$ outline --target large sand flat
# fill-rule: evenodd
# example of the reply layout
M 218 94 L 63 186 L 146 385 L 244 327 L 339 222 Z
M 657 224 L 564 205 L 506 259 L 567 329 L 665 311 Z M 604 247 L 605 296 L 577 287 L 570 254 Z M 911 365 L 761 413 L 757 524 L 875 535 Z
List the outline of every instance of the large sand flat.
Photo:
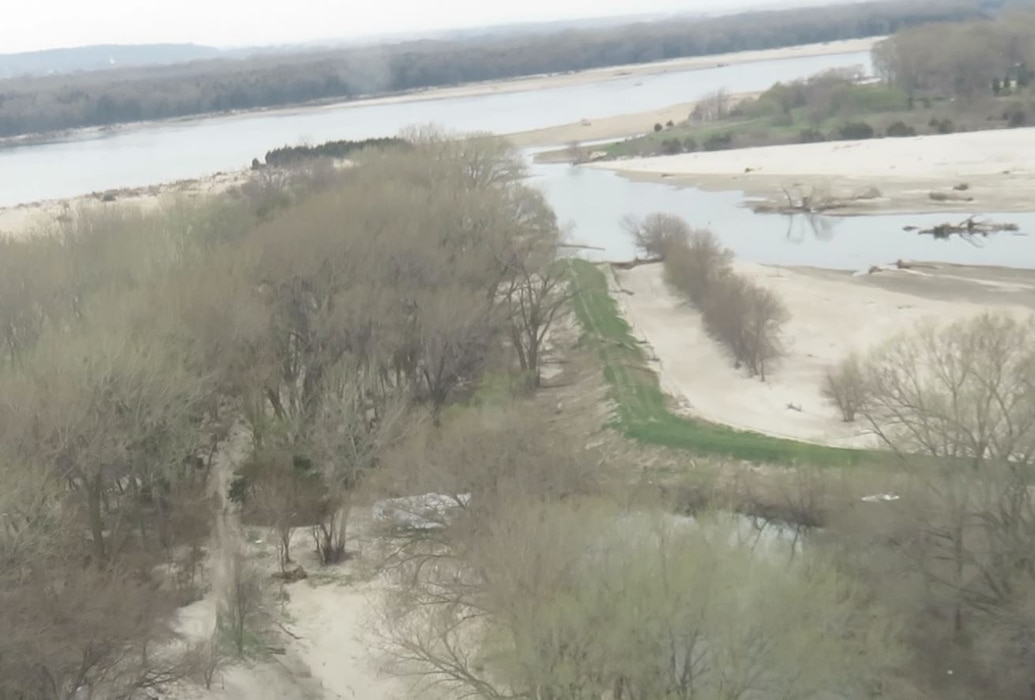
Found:
M 971 282 L 986 293 L 973 295 L 980 303 L 962 300 L 948 290 L 966 289 L 967 280 L 953 280 L 951 267 L 938 284 L 925 285 L 925 272 L 888 272 L 873 276 L 855 277 L 840 273 L 771 267 L 749 263 L 736 263 L 736 271 L 773 290 L 784 302 L 793 316 L 784 329 L 787 355 L 764 383 L 736 369 L 721 346 L 706 334 L 699 313 L 679 298 L 664 284 L 661 265 L 647 265 L 615 273 L 618 286 L 629 293 L 615 292 L 624 316 L 639 336 L 650 344 L 659 362 L 658 369 L 664 391 L 680 400 L 688 414 L 718 423 L 775 436 L 825 444 L 866 446 L 874 441 L 861 424 L 843 424 L 836 409 L 826 403 L 819 391 L 824 372 L 853 351 L 863 351 L 931 317 L 943 322 L 976 314 L 992 306 L 1022 315 L 1030 312 L 1035 299 L 1035 277 L 1002 282 L 993 280 Z M 801 411 L 788 408 L 788 403 L 800 407 Z
M 936 208 L 942 210 L 1030 210 L 1035 192 L 1035 127 L 931 136 L 764 147 L 594 163 L 588 166 L 614 170 L 630 176 L 663 179 L 717 189 L 741 189 L 748 192 L 773 195 L 783 186 L 796 183 L 835 188 L 874 185 L 883 191 L 888 209 L 909 210 Z M 931 202 L 929 192 L 965 182 L 972 186 L 965 194 L 974 198 L 972 202 Z

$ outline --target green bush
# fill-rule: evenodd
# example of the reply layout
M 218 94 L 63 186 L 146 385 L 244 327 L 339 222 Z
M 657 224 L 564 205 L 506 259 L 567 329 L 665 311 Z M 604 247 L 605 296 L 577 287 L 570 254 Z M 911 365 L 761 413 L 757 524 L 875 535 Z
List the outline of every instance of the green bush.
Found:
M 703 148 L 706 151 L 713 151 L 729 149 L 732 145 L 733 139 L 733 135 L 729 132 L 721 134 L 713 134 L 704 141 Z
M 807 128 L 799 132 L 798 139 L 799 143 L 814 143 L 826 141 L 826 135 L 820 130 L 813 128 Z
M 888 125 L 886 132 L 887 136 L 892 137 L 908 137 L 915 136 L 916 132 L 915 128 L 900 120 Z
M 675 155 L 683 152 L 683 144 L 679 139 L 673 138 L 671 139 L 666 139 L 661 142 L 661 152 L 666 155 Z
M 683 148 L 685 152 L 693 152 L 697 150 L 698 144 L 696 140 L 692 137 L 686 137 L 683 141 Z
M 860 122 L 849 122 L 842 125 L 838 130 L 838 135 L 841 139 L 850 140 L 860 140 L 873 138 L 875 134 L 873 127 L 869 123 L 858 121 Z
M 330 141 L 320 145 L 314 146 L 303 145 L 299 146 L 285 146 L 268 151 L 265 156 L 265 165 L 276 166 L 284 166 L 306 160 L 322 157 L 341 159 L 346 158 L 352 154 L 366 148 L 407 148 L 412 145 L 404 139 L 397 137 L 387 137 L 383 138 L 374 138 L 357 141 L 342 140 L 336 141 Z M 253 169 L 257 163 L 257 159 L 253 159 Z

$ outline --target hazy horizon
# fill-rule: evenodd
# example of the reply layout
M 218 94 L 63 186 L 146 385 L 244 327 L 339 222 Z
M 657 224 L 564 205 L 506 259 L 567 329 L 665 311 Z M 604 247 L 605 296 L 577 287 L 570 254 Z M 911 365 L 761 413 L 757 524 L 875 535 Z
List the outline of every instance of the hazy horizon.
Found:
M 815 4 L 805 0 L 568 0 L 563 3 L 546 0 L 528 0 L 520 6 L 476 0 L 450 0 L 445 4 L 433 4 L 416 0 L 383 0 L 359 13 L 344 11 L 335 0 L 297 0 L 291 3 L 264 4 L 261 10 L 245 0 L 180 0 L 176 3 L 153 4 L 142 10 L 137 0 L 47 0 L 10 7 L 0 30 L 0 54 L 6 54 L 103 44 L 193 43 L 224 48 L 301 43 L 360 38 L 365 36 L 467 28 L 529 22 L 540 22 L 664 12 L 727 12 L 771 6 Z

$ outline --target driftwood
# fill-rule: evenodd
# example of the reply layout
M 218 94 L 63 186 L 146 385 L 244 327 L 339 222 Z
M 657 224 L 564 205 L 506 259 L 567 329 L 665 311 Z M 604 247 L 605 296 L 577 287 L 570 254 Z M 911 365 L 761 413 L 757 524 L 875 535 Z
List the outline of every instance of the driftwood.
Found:
M 816 214 L 843 209 L 862 202 L 874 200 L 882 196 L 880 190 L 872 187 L 843 196 L 835 196 L 828 189 L 820 187 L 809 187 L 799 184 L 780 187 L 784 197 L 783 201 L 772 201 L 755 203 L 750 207 L 756 213 L 803 214 Z
M 949 223 L 940 224 L 928 229 L 920 229 L 919 234 L 930 235 L 937 239 L 947 239 L 955 235 L 962 237 L 975 245 L 979 245 L 977 237 L 986 237 L 991 234 L 1001 232 L 1015 232 L 1020 229 L 1016 224 L 990 221 L 978 221 L 974 215 L 957 224 Z M 907 230 L 915 230 L 915 227 L 907 227 Z
M 565 243 L 560 243 L 557 247 L 562 248 L 584 250 L 606 251 L 606 248 L 602 247 L 585 244 Z
M 630 261 L 622 261 L 609 263 L 612 268 L 623 270 L 629 270 L 639 266 L 663 262 L 663 258 L 659 257 L 643 258 L 639 258 L 637 257 Z

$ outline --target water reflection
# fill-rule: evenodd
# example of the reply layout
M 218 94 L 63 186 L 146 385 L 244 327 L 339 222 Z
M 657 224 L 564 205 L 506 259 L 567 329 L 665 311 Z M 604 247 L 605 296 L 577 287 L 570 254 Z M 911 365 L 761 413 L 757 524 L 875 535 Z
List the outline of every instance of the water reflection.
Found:
M 1026 235 L 1035 231 L 1035 213 L 987 214 L 987 219 L 1017 223 L 1018 231 L 997 233 L 981 238 L 953 236 L 947 239 L 902 230 L 909 225 L 921 230 L 942 224 L 948 219 L 959 218 L 958 214 L 888 215 L 844 217 L 805 215 L 756 214 L 745 206 L 742 192 L 711 192 L 659 183 L 630 181 L 608 171 L 541 164 L 532 167 L 533 181 L 542 187 L 562 222 L 569 223 L 574 241 L 604 249 L 586 252 L 588 257 L 604 260 L 631 259 L 636 253 L 619 224 L 624 215 L 642 216 L 661 210 L 683 216 L 693 226 L 711 228 L 740 259 L 769 264 L 810 266 L 834 269 L 861 270 L 902 259 L 1024 268 L 1035 268 L 1035 247 Z
M 821 241 L 829 241 L 833 239 L 835 231 L 841 220 L 833 217 L 809 213 L 783 215 L 787 222 L 787 228 L 786 237 L 789 242 L 802 243 L 811 237 Z

